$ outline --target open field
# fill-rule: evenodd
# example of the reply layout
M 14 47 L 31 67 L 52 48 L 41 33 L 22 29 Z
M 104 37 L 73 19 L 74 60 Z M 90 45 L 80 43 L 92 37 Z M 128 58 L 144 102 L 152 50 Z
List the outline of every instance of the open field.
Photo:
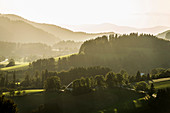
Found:
M 166 78 L 154 79 L 153 78 L 153 82 L 151 81 L 148 83 L 153 83 L 156 89 L 160 89 L 170 87 L 170 77 Z
M 9 71 L 20 70 L 27 69 L 29 67 L 29 63 L 25 63 L 18 65 L 9 67 L 1 68 L 0 67 L 0 71 Z
M 46 90 L 42 89 L 32 89 L 28 90 L 23 90 L 20 92 L 23 93 L 23 91 L 25 91 L 25 94 L 29 94 L 36 93 L 44 92 Z M 9 93 L 10 92 L 3 92 L 2 94 L 6 96 L 10 96 Z M 15 91 L 15 95 L 16 97 L 16 93 L 19 91 Z
M 170 80 L 170 77 L 166 78 L 162 78 L 158 79 L 153 79 L 153 82 L 157 82 L 168 81 Z
M 161 89 L 165 88 L 170 87 L 170 80 L 165 80 L 167 81 L 155 82 L 154 81 L 154 85 L 156 89 Z
M 125 110 L 134 108 L 134 104 L 133 101 L 144 96 L 140 94 L 133 91 L 131 91 L 124 89 L 116 88 L 114 89 L 106 89 L 101 91 L 97 91 L 87 94 L 76 96 L 66 93 L 55 93 L 57 92 L 49 93 L 43 93 L 33 94 L 25 96 L 17 97 L 12 97 L 12 98 L 15 102 L 17 105 L 19 109 L 19 112 L 29 113 L 30 112 L 34 109 L 43 104 L 49 105 L 50 109 L 54 111 L 59 108 L 62 112 L 67 113 L 97 113 L 100 111 L 106 111 L 106 113 L 112 111 L 116 110 L 121 113 Z M 122 111 L 119 110 L 121 109 Z

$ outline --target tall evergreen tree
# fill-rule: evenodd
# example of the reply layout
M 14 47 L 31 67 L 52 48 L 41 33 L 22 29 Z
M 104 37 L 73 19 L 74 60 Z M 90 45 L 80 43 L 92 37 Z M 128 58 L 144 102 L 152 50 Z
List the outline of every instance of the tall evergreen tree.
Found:
M 152 83 L 149 90 L 149 95 L 152 96 L 152 94 L 156 93 L 155 92 L 155 88 L 153 83 Z
M 5 85 L 7 88 L 8 84 L 8 73 L 6 73 L 5 78 Z
M 14 70 L 13 75 L 13 86 L 15 89 L 16 77 L 16 72 Z
M 140 71 L 137 71 L 136 78 L 137 83 L 138 82 L 141 81 L 142 78 L 141 75 Z

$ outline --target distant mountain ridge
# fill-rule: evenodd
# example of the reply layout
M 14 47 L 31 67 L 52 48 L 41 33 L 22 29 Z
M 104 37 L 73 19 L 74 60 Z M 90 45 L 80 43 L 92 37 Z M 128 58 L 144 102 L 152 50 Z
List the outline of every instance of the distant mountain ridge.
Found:
M 56 42 L 60 40 L 58 39 L 53 35 L 47 32 L 42 30 L 42 29 L 37 28 L 29 24 L 24 22 L 25 21 L 19 21 L 21 20 L 14 21 L 6 17 L 0 16 L 0 41 L 18 42 L 27 43 L 33 43 L 38 42 L 52 44 L 54 42 Z
M 23 43 L 30 42 L 39 42 L 49 44 L 53 44 L 61 40 L 71 40 L 80 41 L 84 41 L 88 39 L 95 38 L 102 35 L 113 34 L 113 32 L 105 33 L 90 33 L 78 32 L 74 32 L 70 30 L 54 25 L 50 24 L 38 23 L 27 20 L 19 16 L 12 14 L 0 14 L 0 38 L 1 36 L 0 41 L 6 41 L 21 42 L 25 42 Z M 8 25 L 11 27 L 6 26 L 4 25 Z M 6 24 L 2 24 L 5 22 L 6 22 Z M 20 25 L 22 22 L 22 26 Z M 13 32 L 13 28 L 15 29 Z M 23 33 L 20 32 L 22 31 Z M 28 27 L 29 25 L 29 29 Z
M 76 25 L 65 25 L 65 28 L 69 28 L 74 31 L 79 31 L 91 33 L 91 32 L 95 33 L 102 32 L 109 32 L 113 31 L 117 33 L 125 34 L 126 33 L 137 32 L 142 33 L 157 34 L 169 29 L 170 29 L 170 27 L 164 26 L 159 26 L 148 28 L 137 28 L 125 26 L 118 26 L 114 24 L 108 23 L 104 23 L 102 24 L 92 24 Z

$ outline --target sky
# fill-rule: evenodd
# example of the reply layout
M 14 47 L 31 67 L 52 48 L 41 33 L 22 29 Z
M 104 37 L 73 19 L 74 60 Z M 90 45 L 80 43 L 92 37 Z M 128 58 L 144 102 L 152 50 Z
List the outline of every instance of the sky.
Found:
M 0 13 L 3 14 L 15 14 L 23 17 L 29 20 L 41 23 L 46 23 L 58 25 L 62 26 L 63 25 L 72 25 L 89 24 L 93 24 L 110 23 L 122 26 L 128 26 L 140 28 L 144 28 L 158 26 L 169 26 L 170 28 L 170 0 L 0 0 Z

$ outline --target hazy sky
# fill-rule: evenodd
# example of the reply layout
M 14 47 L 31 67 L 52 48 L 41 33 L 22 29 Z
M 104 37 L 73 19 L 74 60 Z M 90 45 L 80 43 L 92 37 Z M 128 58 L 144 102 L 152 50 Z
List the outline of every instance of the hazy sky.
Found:
M 166 26 L 170 26 L 170 0 L 0 0 L 0 13 L 5 13 L 16 14 L 33 21 L 44 23 L 49 23 L 58 25 L 69 24 L 73 25 L 82 24 L 91 24 L 110 23 L 118 25 L 128 26 L 141 27 L 148 27 L 160 25 Z

